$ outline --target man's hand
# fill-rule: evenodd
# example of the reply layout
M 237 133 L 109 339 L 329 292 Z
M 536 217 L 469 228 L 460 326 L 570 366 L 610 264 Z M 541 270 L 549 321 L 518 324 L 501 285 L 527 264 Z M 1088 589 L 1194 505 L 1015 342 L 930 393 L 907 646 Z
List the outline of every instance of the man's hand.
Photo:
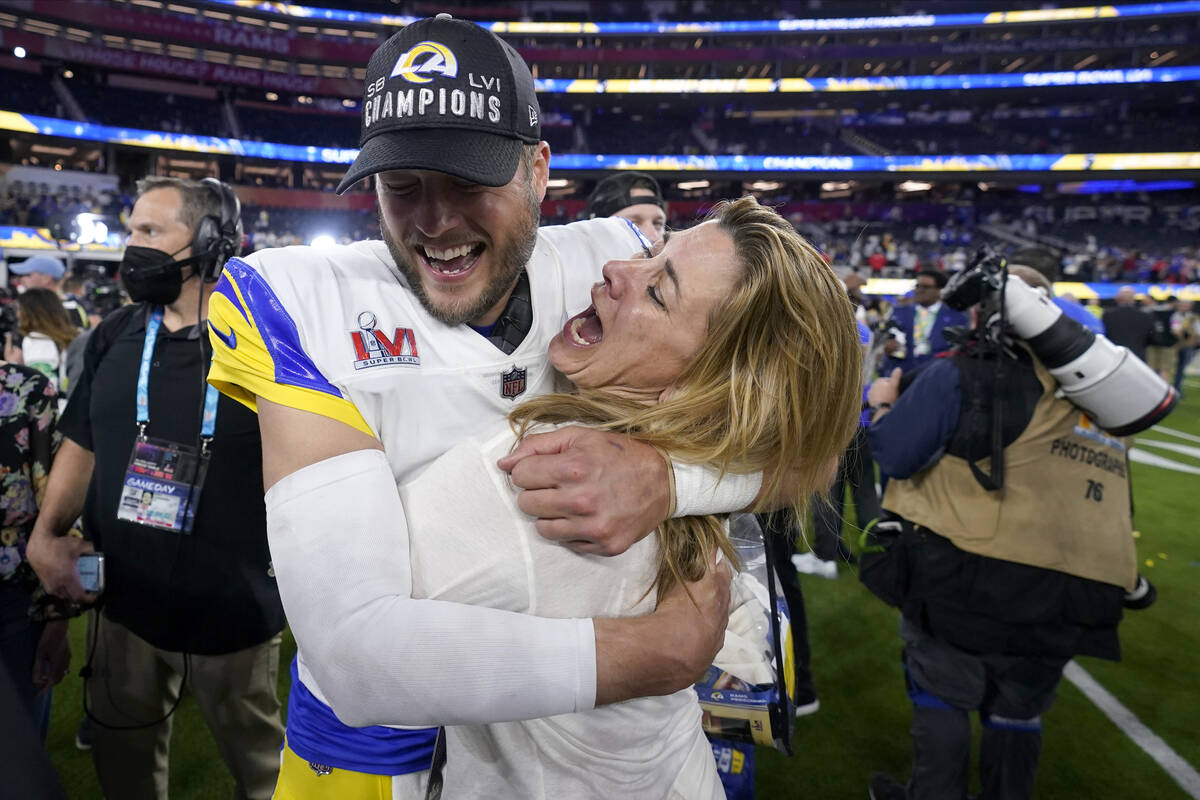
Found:
M 670 501 L 668 465 L 655 448 L 626 436 L 575 426 L 527 436 L 512 453 L 498 461 L 499 469 L 509 472 L 513 484 L 523 490 L 518 497 L 518 505 L 523 512 L 537 518 L 536 527 L 540 535 L 583 553 L 606 556 L 619 555 L 654 529 L 668 516 Z
M 94 454 L 68 437 L 64 437 L 51 469 L 43 502 L 27 544 L 26 559 L 34 569 L 46 590 L 53 595 L 81 603 L 93 603 L 96 597 L 84 591 L 77 575 L 77 560 L 80 554 L 94 552 L 92 544 L 81 539 L 66 535 L 82 511 L 89 481 L 94 468 Z
M 73 536 L 32 535 L 27 545 L 26 557 L 49 594 L 87 605 L 95 602 L 97 595 L 84 591 L 77 572 L 77 561 L 81 554 L 95 552 L 92 543 Z
M 900 344 L 896 339 L 892 338 L 884 342 L 883 347 L 884 352 L 889 355 L 893 354 L 900 349 Z
M 37 645 L 31 679 L 39 695 L 57 685 L 65 676 L 69 668 L 71 657 L 71 648 L 66 620 L 60 620 L 47 623 Z
M 659 603 L 655 612 L 645 617 L 629 619 L 595 619 L 597 674 L 597 706 L 639 697 L 667 695 L 693 685 L 712 663 L 723 644 L 729 613 L 732 572 L 724 559 L 708 569 L 705 576 L 696 582 L 675 585 Z

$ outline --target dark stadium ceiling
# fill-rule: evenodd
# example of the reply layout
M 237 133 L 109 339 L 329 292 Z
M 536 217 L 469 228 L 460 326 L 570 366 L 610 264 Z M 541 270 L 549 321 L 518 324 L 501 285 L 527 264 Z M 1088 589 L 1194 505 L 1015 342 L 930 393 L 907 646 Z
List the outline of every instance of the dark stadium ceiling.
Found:
M 292 0 L 298 5 L 385 14 L 407 14 L 422 16 L 445 12 L 472 19 L 488 19 L 625 20 L 649 19 L 652 5 L 664 19 L 686 19 L 689 15 L 705 19 L 801 17 L 814 18 L 842 16 L 874 16 L 925 13 L 968 13 L 981 10 L 982 0 L 742 0 L 738 2 L 678 0 L 673 10 L 661 15 L 661 9 L 673 5 L 658 0 L 654 2 L 591 0 L 453 0 L 447 2 L 414 2 L 410 0 Z M 1086 4 L 1078 1 L 1045 3 L 1041 0 L 1002 0 L 984 4 L 999 10 L 1022 10 L 1063 7 Z M 201 2 L 186 5 L 206 5 Z
M 517 19 L 523 17 L 535 17 L 565 19 L 580 18 L 583 10 L 587 10 L 589 19 L 649 19 L 648 5 L 660 7 L 667 5 L 660 0 L 654 2 L 590 0 L 453 0 L 446 2 L 417 2 L 407 0 L 295 0 L 297 5 L 388 14 L 411 14 L 423 16 L 444 12 L 477 19 Z M 707 7 L 706 19 L 765 17 L 814 17 L 877 16 L 918 13 L 968 13 L 979 10 L 980 0 L 796 0 L 741 0 L 737 2 L 711 1 L 695 4 L 690 0 L 676 2 L 677 11 L 670 17 L 679 18 L 699 7 Z M 1076 2 L 1046 2 L 1038 0 L 1005 0 L 990 4 L 1000 10 L 1027 10 L 1031 8 L 1053 8 L 1080 4 Z M 178 5 L 203 6 L 203 2 L 182 2 Z

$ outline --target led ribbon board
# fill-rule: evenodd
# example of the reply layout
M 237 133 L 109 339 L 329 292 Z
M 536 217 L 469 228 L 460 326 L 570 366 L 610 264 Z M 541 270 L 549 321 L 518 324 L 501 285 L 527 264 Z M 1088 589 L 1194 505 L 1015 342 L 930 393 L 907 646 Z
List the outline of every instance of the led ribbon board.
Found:
M 576 171 L 623 169 L 647 171 L 747 172 L 895 172 L 934 172 L 957 173 L 1026 171 L 1033 172 L 1074 171 L 1200 170 L 1200 152 L 1166 152 L 1158 153 L 962 155 L 827 156 L 809 155 L 714 156 L 564 154 L 552 156 L 554 169 Z M 0 110 L 0 129 L 72 139 L 104 142 L 145 148 L 322 164 L 350 164 L 358 154 L 358 149 L 308 146 L 162 132 L 91 124 Z
M 856 31 L 930 28 L 1004 24 L 1008 25 L 1082 20 L 1166 16 L 1200 12 L 1200 0 L 1178 0 L 1174 2 L 1087 6 L 1071 8 L 984 12 L 963 14 L 926 14 L 845 18 L 688 22 L 484 22 L 478 24 L 499 34 L 576 35 L 703 34 L 722 34 Z M 312 7 L 274 0 L 209 0 L 216 3 L 262 12 L 310 20 L 402 27 L 416 21 L 419 17 Z
M 1080 301 L 1092 299 L 1109 300 L 1115 298 L 1118 290 L 1123 286 L 1131 286 L 1137 295 L 1145 295 L 1162 302 L 1170 297 L 1196 301 L 1200 300 L 1200 284 L 1151 284 L 1147 283 L 1127 284 L 1119 282 L 1103 283 L 1092 283 L 1061 281 L 1052 284 L 1055 296 L 1070 295 Z M 887 296 L 902 296 L 912 291 L 916 280 L 907 278 L 870 278 L 861 290 L 865 294 Z
M 846 78 L 722 79 L 611 79 L 607 80 L 535 79 L 535 91 L 545 94 L 739 94 L 762 93 L 823 93 L 848 92 L 970 90 L 1192 82 L 1200 80 L 1200 66 L 1183 66 L 1171 68 L 1145 68 L 1074 71 L 901 76 L 870 76 Z

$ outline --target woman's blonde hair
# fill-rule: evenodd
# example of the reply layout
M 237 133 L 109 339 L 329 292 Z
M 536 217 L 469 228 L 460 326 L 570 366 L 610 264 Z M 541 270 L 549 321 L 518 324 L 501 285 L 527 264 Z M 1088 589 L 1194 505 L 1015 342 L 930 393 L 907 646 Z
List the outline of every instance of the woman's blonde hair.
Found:
M 32 333 L 41 333 L 52 339 L 60 351 L 64 351 L 79 333 L 77 329 L 70 319 L 58 295 L 53 290 L 42 288 L 29 289 L 17 296 L 18 318 L 22 336 Z
M 798 496 L 797 514 L 805 512 L 809 495 L 828 488 L 828 464 L 844 450 L 854 432 L 861 409 L 861 348 L 852 306 L 842 283 L 817 251 L 798 235 L 788 221 L 750 197 L 718 204 L 707 217 L 731 236 L 742 272 L 729 297 L 711 312 L 706 340 L 669 395 L 657 405 L 638 404 L 599 389 L 537 397 L 520 404 L 509 417 L 521 435 L 534 423 L 578 423 L 628 434 L 666 451 L 677 461 L 710 465 L 735 473 L 764 472 L 763 497 Z M 695 581 L 703 575 L 716 548 L 737 562 L 719 517 L 670 518 L 659 529 L 661 559 L 656 583 L 660 597 L 676 580 Z

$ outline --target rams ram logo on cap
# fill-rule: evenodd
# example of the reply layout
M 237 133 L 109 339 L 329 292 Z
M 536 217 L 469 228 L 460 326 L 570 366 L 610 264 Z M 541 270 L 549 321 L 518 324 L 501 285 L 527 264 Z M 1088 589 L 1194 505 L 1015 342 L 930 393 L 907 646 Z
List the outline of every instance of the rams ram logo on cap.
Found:
M 450 78 L 458 77 L 458 62 L 454 53 L 446 46 L 438 42 L 430 41 L 423 41 L 411 48 L 399 57 L 389 77 L 399 76 L 412 83 L 422 84 L 431 82 L 435 73 Z M 417 60 L 422 56 L 429 56 L 418 65 Z
M 534 81 L 528 66 L 511 46 L 481 26 L 440 13 L 437 17 L 417 20 L 393 35 L 376 50 L 367 66 L 364 84 L 359 153 L 336 190 L 341 193 L 363 177 L 392 170 L 425 170 L 445 173 L 482 186 L 503 186 L 513 180 L 524 151 L 540 142 L 540 119 Z

